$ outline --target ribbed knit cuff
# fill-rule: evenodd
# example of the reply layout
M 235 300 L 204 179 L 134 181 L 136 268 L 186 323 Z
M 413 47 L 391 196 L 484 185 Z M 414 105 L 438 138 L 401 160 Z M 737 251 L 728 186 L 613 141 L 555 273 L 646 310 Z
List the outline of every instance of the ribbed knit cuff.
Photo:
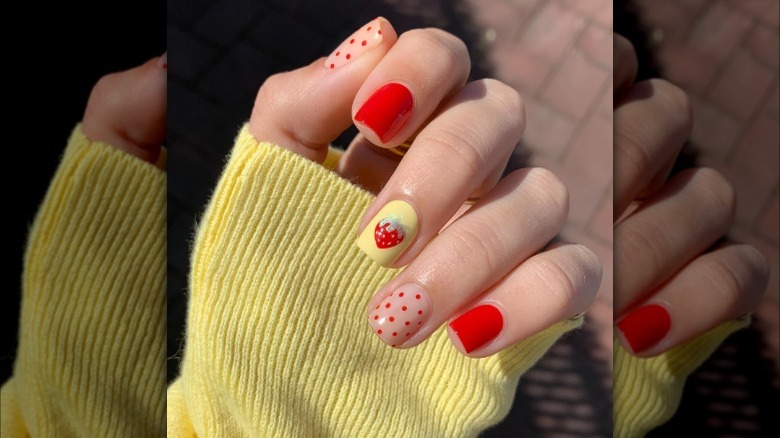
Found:
M 399 437 L 442 436 L 452 437 L 471 436 L 501 420 L 509 410 L 520 374 L 532 366 L 561 334 L 581 324 L 581 319 L 564 321 L 531 338 L 488 359 L 469 359 L 454 350 L 443 327 L 418 347 L 408 350 L 391 349 L 374 336 L 365 318 L 365 308 L 371 295 L 398 272 L 376 265 L 355 246 L 358 221 L 373 196 L 324 167 L 271 144 L 256 142 L 245 127 L 238 137 L 232 155 L 201 222 L 194 245 L 186 344 L 181 376 L 169 392 L 169 418 L 193 422 L 192 429 L 200 437 L 243 436 L 388 436 Z M 168 424 L 182 431 L 188 426 Z
M 165 397 L 165 304 L 166 234 L 165 173 L 109 145 L 89 141 L 77 126 L 70 138 L 67 148 L 30 232 L 25 258 L 19 346 L 12 378 L 3 387 L 3 436 L 13 436 L 12 426 L 24 424 L 25 432 L 32 436 L 88 436 L 117 437 L 160 436 L 164 435 Z
M 727 322 L 696 338 L 661 355 L 651 358 L 639 358 L 627 353 L 618 340 L 614 340 L 614 409 L 613 414 L 614 436 L 620 438 L 643 437 L 651 430 L 669 420 L 678 408 L 686 379 L 692 373 L 705 361 L 730 334 L 747 326 L 750 321 L 749 316 Z

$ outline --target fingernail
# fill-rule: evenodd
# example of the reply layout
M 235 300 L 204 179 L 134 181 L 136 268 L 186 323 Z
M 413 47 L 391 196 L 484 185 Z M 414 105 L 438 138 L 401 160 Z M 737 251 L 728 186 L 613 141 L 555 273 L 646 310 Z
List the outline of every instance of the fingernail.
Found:
M 374 331 L 383 341 L 392 347 L 397 347 L 410 338 L 428 318 L 432 308 L 429 296 L 419 285 L 409 284 L 399 288 L 369 312 L 368 320 Z
M 357 246 L 376 262 L 382 266 L 390 266 L 404 251 L 413 241 L 418 231 L 418 220 L 416 211 L 410 204 L 404 201 L 396 200 L 385 205 L 369 223 L 357 239 Z
M 466 352 L 469 353 L 487 344 L 499 335 L 503 328 L 503 315 L 499 309 L 493 305 L 485 304 L 476 307 L 461 315 L 450 323 L 449 325 L 453 331 L 458 337 Z
M 158 58 L 157 62 L 157 66 L 163 69 L 167 69 L 168 64 L 167 63 L 167 50 L 163 55 Z
M 337 47 L 325 61 L 325 67 L 335 69 L 350 62 L 355 60 L 363 54 L 378 46 L 383 40 L 382 25 L 387 22 L 382 17 L 378 17 L 360 28 Z
M 667 334 L 671 327 L 671 319 L 669 313 L 663 306 L 655 304 L 650 304 L 636 309 L 618 321 L 616 325 L 634 353 L 639 353 L 648 349 L 659 343 Z
M 389 83 L 376 90 L 364 103 L 355 115 L 355 120 L 363 124 L 375 132 L 383 143 L 389 141 L 399 132 L 411 115 L 413 104 L 413 97 L 408 88 L 398 83 Z

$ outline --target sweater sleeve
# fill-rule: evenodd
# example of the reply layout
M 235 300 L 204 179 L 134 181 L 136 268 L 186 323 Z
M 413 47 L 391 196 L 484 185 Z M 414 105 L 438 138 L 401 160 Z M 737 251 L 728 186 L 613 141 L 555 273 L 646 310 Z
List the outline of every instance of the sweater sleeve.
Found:
M 534 364 L 561 334 L 582 324 L 581 318 L 564 321 L 490 358 L 472 359 L 461 355 L 451 344 L 443 327 L 417 348 L 406 350 L 391 349 L 374 336 L 366 320 L 365 308 L 371 295 L 398 272 L 375 264 L 354 245 L 359 219 L 373 196 L 324 167 L 269 143 L 258 143 L 245 128 L 239 134 L 232 154 L 199 226 L 193 249 L 185 352 L 180 375 L 168 391 L 168 434 L 175 437 L 265 436 L 270 437 L 322 436 L 469 437 L 501 420 L 509 411 L 520 375 Z
M 29 234 L 24 263 L 19 343 L 12 376 L 2 387 L 0 434 L 4 437 L 45 436 L 76 436 L 131 437 L 164 435 L 165 399 L 165 277 L 166 240 L 165 173 L 109 145 L 89 141 L 76 126 Z
M 614 401 L 613 420 L 615 437 L 624 438 L 643 437 L 650 431 L 668 421 L 677 412 L 686 379 L 692 373 L 705 361 L 730 334 L 749 325 L 750 317 L 744 317 L 724 323 L 708 332 L 684 344 L 653 358 L 639 358 L 629 354 L 618 340 L 614 340 Z

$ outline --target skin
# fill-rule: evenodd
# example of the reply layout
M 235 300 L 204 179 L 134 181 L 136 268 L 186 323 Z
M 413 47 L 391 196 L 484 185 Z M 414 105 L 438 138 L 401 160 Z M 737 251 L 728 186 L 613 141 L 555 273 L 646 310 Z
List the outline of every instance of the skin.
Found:
M 421 221 L 417 238 L 393 266 L 407 266 L 397 277 L 374 294 L 367 307 L 371 309 L 399 285 L 413 283 L 422 286 L 431 297 L 433 312 L 424 325 L 400 347 L 410 348 L 426 340 L 439 326 L 486 301 L 497 305 L 504 316 L 504 329 L 492 342 L 467 354 L 450 328 L 450 337 L 456 348 L 471 357 L 490 356 L 558 322 L 588 310 L 600 285 L 601 267 L 595 255 L 583 246 L 564 242 L 546 247 L 564 225 L 568 209 L 568 194 L 562 182 L 550 171 L 539 168 L 520 169 L 499 181 L 500 175 L 526 124 L 522 98 L 513 88 L 492 78 L 466 83 L 471 63 L 463 41 L 439 29 L 415 29 L 398 36 L 388 22 L 382 42 L 353 63 L 338 69 L 325 68 L 322 58 L 300 69 L 271 76 L 260 88 L 248 127 L 259 141 L 270 141 L 321 164 L 329 143 L 354 122 L 355 115 L 374 90 L 389 82 L 402 82 L 413 94 L 415 105 L 411 118 L 398 133 L 383 143 L 372 130 L 358 122 L 359 133 L 343 157 L 337 172 L 378 195 L 359 222 L 361 230 L 388 201 L 402 199 L 414 206 Z M 394 147 L 414 135 L 414 143 L 402 161 L 382 149 Z M 464 202 L 474 194 L 482 198 L 471 207 Z
M 641 357 L 656 356 L 725 322 L 751 312 L 761 301 L 768 279 L 768 265 L 762 254 L 751 246 L 728 241 L 718 243 L 732 226 L 736 202 L 734 190 L 723 176 L 713 169 L 703 168 L 688 169 L 670 178 L 668 173 L 691 130 L 692 114 L 686 94 L 671 83 L 658 79 L 634 83 L 637 62 L 633 47 L 624 37 L 614 36 L 615 66 L 614 156 L 615 196 L 614 256 L 615 314 L 618 321 L 636 308 L 649 304 L 660 304 L 668 310 L 671 318 L 671 329 L 660 342 L 644 351 L 634 352 L 618 329 L 618 337 L 626 350 Z
M 165 156 L 162 145 L 166 132 L 167 102 L 166 98 L 167 76 L 167 55 L 151 59 L 142 65 L 125 71 L 107 75 L 101 78 L 92 89 L 82 122 L 82 130 L 89 139 L 109 144 L 131 155 L 165 169 L 166 165 Z

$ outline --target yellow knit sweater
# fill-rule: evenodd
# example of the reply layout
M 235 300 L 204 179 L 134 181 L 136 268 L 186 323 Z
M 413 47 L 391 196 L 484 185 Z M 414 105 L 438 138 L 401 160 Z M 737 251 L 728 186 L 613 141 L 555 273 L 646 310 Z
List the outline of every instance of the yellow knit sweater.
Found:
M 581 319 L 565 321 L 493 357 L 476 360 L 460 355 L 451 345 L 443 328 L 416 349 L 392 350 L 375 337 L 365 321 L 364 308 L 372 293 L 397 272 L 375 265 L 353 245 L 357 222 L 372 196 L 331 172 L 339 157 L 331 152 L 325 168 L 268 143 L 257 143 L 245 129 L 239 134 L 232 154 L 199 227 L 193 251 L 186 345 L 181 374 L 167 392 L 167 435 L 172 437 L 341 436 L 445 437 L 472 436 L 503 419 L 511 404 L 518 379 L 561 334 L 580 325 Z M 164 174 L 107 146 L 89 143 L 77 128 L 31 233 L 25 265 L 20 344 L 13 378 L 2 387 L 2 436 L 161 436 L 164 398 Z M 736 325 L 720 328 L 674 354 L 643 361 L 616 351 L 616 410 L 616 416 L 631 415 L 631 421 L 616 419 L 616 436 L 637 436 L 666 419 L 675 410 L 684 379 Z
M 165 429 L 165 337 L 166 227 L 165 174 L 158 169 L 106 144 L 89 142 L 78 127 L 73 133 L 56 174 L 30 231 L 24 263 L 22 303 L 18 345 L 13 377 L 2 386 L 0 434 L 3 438 L 20 437 L 138 437 L 161 436 Z

